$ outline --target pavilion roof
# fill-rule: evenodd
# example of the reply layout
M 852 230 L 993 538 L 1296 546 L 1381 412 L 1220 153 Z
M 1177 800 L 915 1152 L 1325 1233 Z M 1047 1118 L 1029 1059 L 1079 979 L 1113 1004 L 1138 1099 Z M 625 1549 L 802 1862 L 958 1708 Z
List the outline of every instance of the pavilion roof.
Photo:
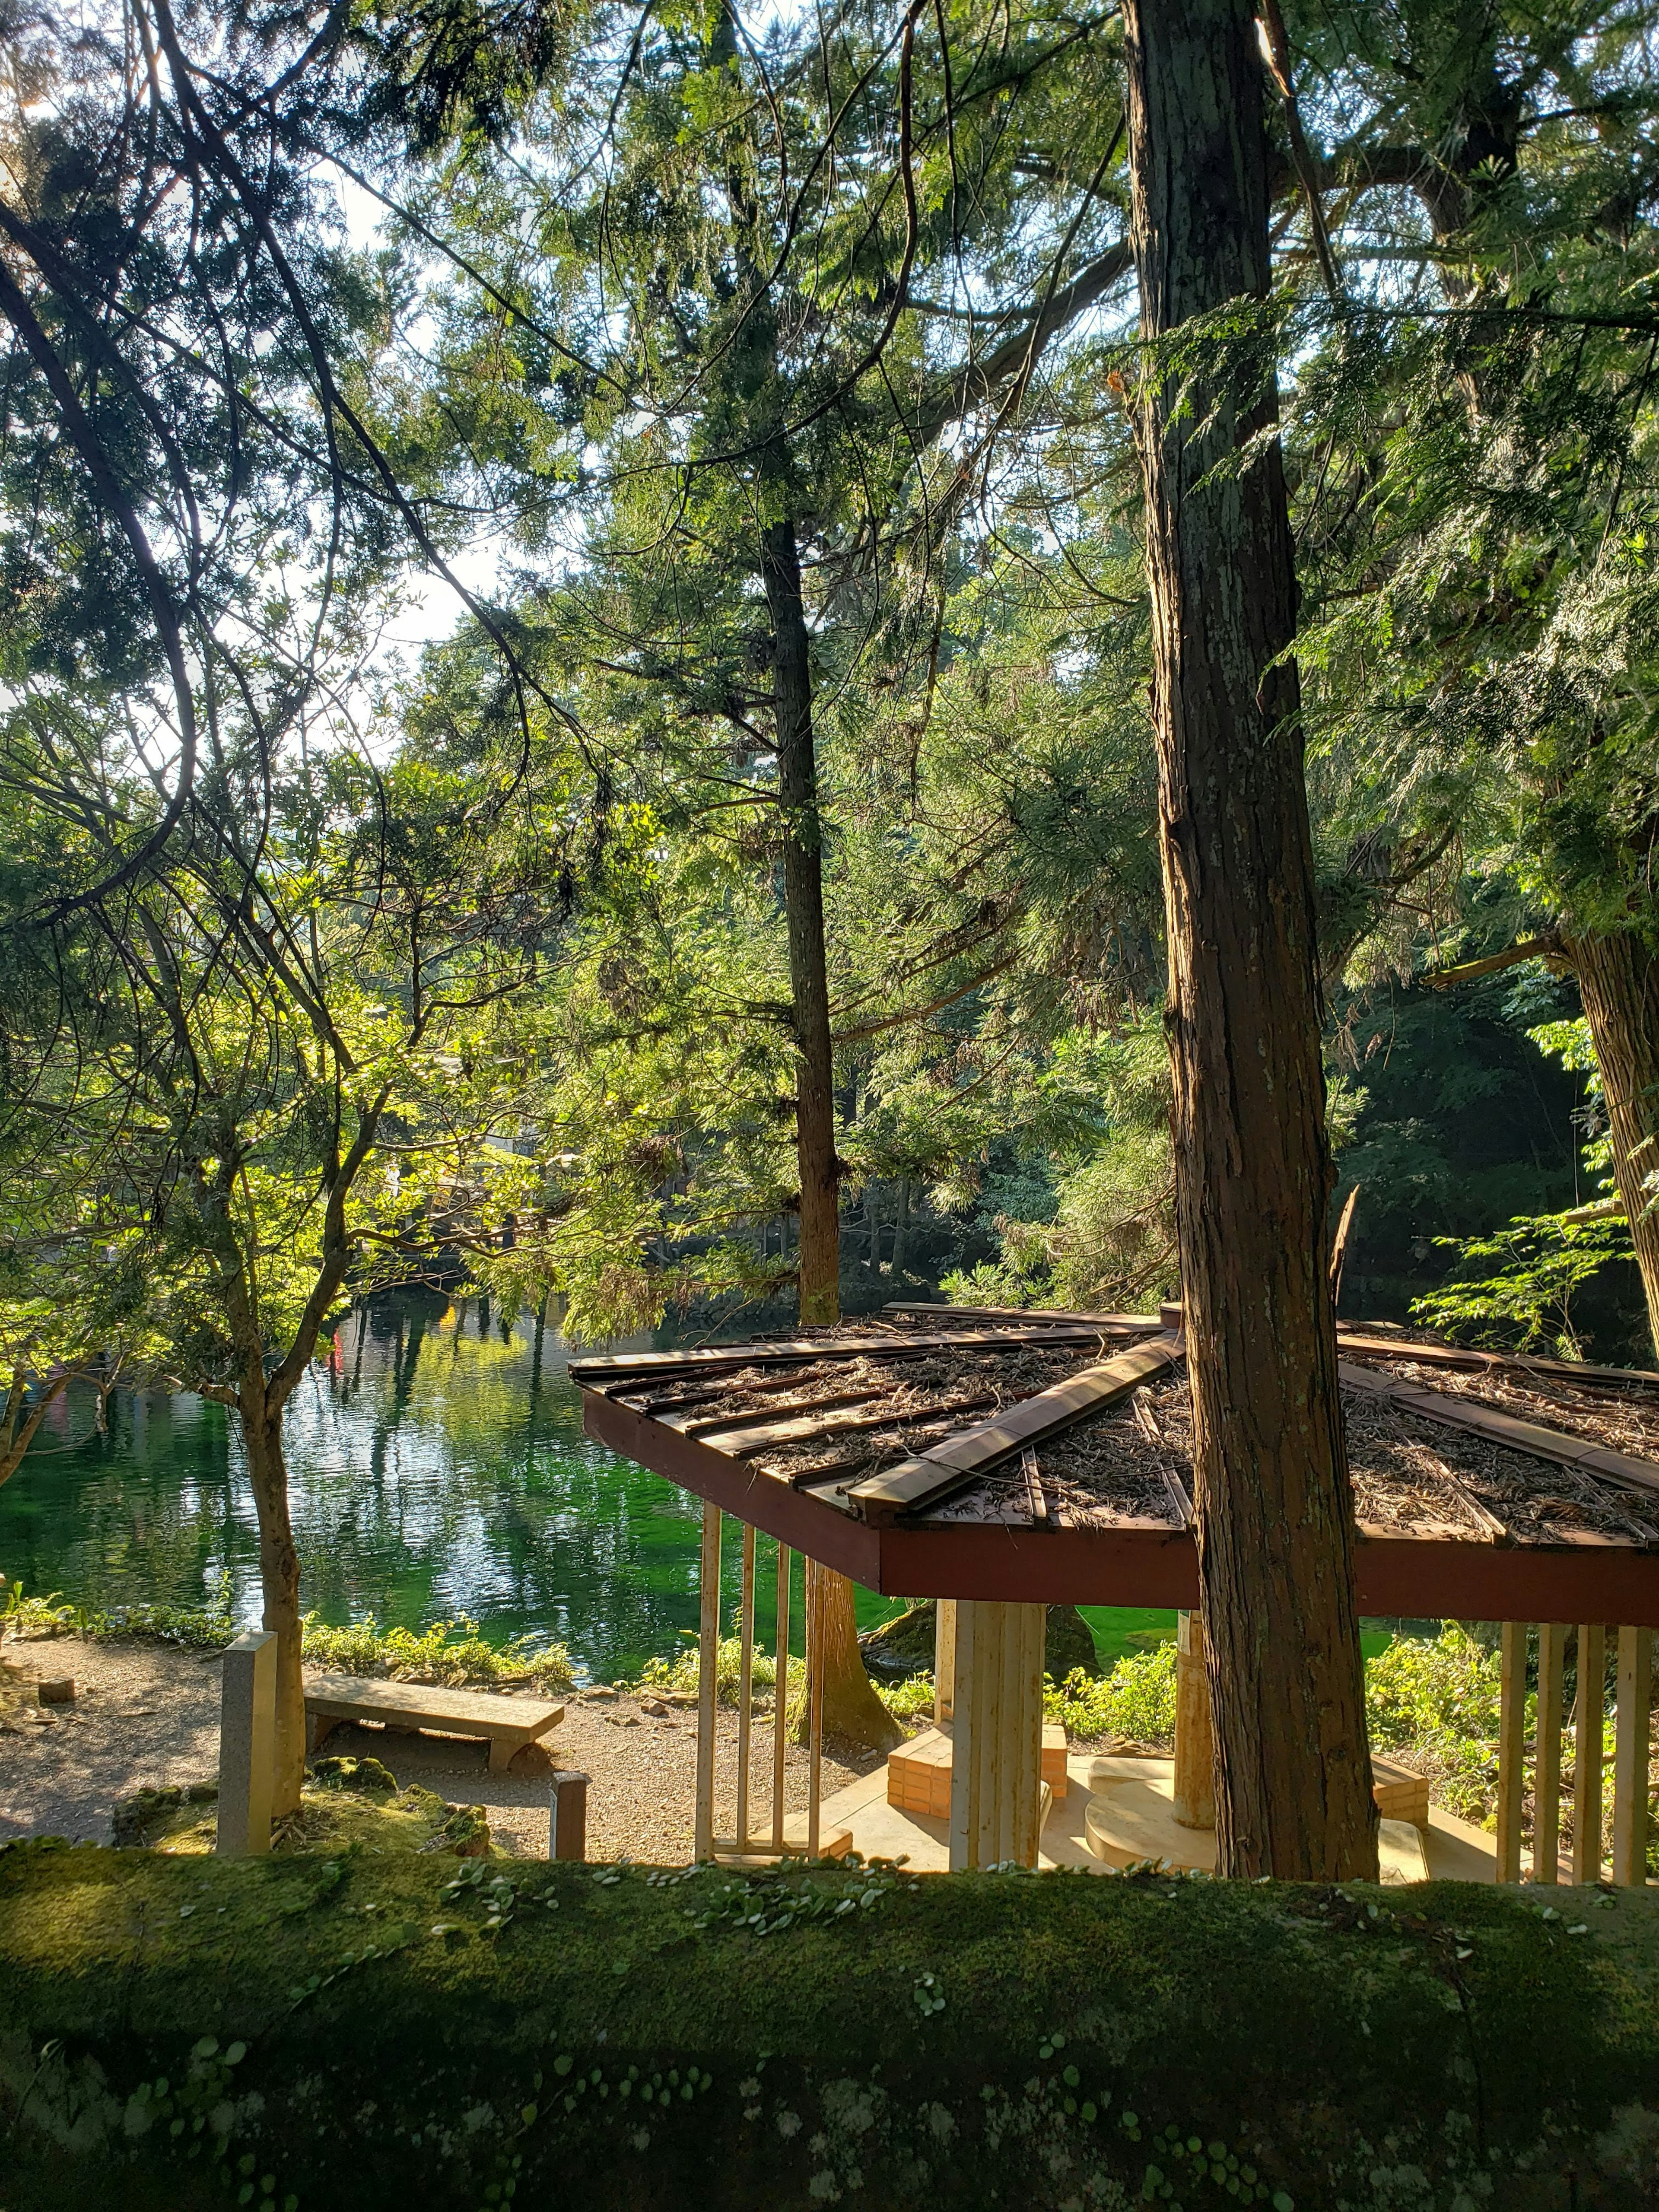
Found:
M 874 1589 L 906 1595 L 1164 1607 L 1196 1602 L 1189 1398 L 1176 1316 L 1054 1314 L 903 1305 L 871 1319 L 788 1338 L 573 1362 L 590 1436 Z M 1377 1325 L 1340 1325 L 1338 1347 L 1355 1496 L 1358 1599 L 1367 1614 L 1659 1624 L 1659 1374 L 1478 1352 Z

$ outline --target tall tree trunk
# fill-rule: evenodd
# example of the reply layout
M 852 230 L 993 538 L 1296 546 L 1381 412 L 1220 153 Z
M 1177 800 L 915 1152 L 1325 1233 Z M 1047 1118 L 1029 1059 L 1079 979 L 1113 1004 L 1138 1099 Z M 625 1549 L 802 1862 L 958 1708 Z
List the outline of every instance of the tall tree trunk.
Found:
M 823 900 L 821 836 L 814 751 L 808 642 L 794 523 L 786 520 L 767 527 L 763 544 L 763 576 L 772 623 L 779 795 L 785 823 L 784 875 L 797 1066 L 796 1119 L 799 1181 L 799 1310 L 803 1323 L 830 1323 L 839 1319 L 839 1162 L 836 1150 L 832 1056 Z
M 264 1605 L 263 1626 L 277 1634 L 276 1751 L 273 1813 L 279 1817 L 299 1808 L 305 1765 L 305 1719 L 301 1658 L 299 1564 L 292 1532 L 280 1410 L 272 1411 L 261 1388 L 246 1384 L 238 1400 L 256 1511 Z
M 1659 1354 L 1659 1212 L 1651 1210 L 1652 1194 L 1644 1188 L 1644 1178 L 1659 1171 L 1659 962 L 1645 939 L 1632 928 L 1567 939 L 1565 950 L 1577 976 L 1608 1107 L 1615 1183 L 1627 1216 L 1646 1299 L 1650 1335 Z
M 1150 378 L 1142 422 L 1168 949 L 1177 1202 L 1194 1408 L 1200 1597 L 1215 1726 L 1218 1870 L 1227 1875 L 1375 1879 L 1377 1863 L 1352 1563 L 1352 1515 L 1338 1390 L 1324 1222 L 1332 1174 L 1325 1133 L 1311 852 L 1293 664 L 1294 575 L 1281 458 L 1275 442 L 1237 471 L 1238 449 L 1275 420 L 1273 393 L 1190 387 L 1178 409 L 1179 379 Z M 1265 299 L 1269 285 L 1264 83 L 1249 0 L 1125 0 L 1133 221 L 1144 334 L 1156 337 L 1231 301 Z

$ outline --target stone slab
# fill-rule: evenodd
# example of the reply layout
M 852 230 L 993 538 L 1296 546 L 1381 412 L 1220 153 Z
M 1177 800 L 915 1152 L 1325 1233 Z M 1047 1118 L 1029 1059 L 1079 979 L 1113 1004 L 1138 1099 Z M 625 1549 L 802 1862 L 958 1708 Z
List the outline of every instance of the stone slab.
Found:
M 320 1676 L 307 1683 L 307 1751 L 318 1750 L 333 1728 L 346 1721 L 378 1723 L 393 1730 L 435 1733 L 489 1741 L 490 1771 L 505 1772 L 514 1755 L 546 1734 L 563 1719 L 565 1707 L 557 1702 L 442 1686 L 345 1676 Z

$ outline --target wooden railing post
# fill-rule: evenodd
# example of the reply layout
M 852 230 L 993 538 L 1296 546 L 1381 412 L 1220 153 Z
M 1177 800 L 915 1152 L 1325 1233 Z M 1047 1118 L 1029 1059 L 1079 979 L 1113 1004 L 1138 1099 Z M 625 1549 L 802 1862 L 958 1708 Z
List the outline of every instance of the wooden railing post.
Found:
M 824 1570 L 818 1562 L 809 1558 L 806 1563 L 806 1696 L 808 1723 L 808 1804 L 806 1830 L 806 1856 L 810 1862 L 819 1856 L 823 1721 L 824 1620 Z
M 694 1858 L 702 1863 L 714 1855 L 715 1752 L 721 1537 L 722 1518 L 720 1509 L 705 1501 L 702 1510 L 700 1582 L 701 1610 L 698 1681 L 698 1723 L 694 1826 Z
M 1528 1624 L 1506 1620 L 1502 1626 L 1496 1856 L 1496 1880 L 1499 1882 L 1518 1882 L 1521 1877 L 1521 1852 L 1524 1775 L 1526 1679 Z
M 773 1753 L 772 1850 L 781 1855 L 784 1849 L 785 1792 L 789 1660 L 792 1553 L 780 1540 L 777 1553 L 775 1603 L 775 1645 L 776 1649 Z
M 937 1725 L 952 1719 L 953 1707 L 957 1623 L 957 1601 L 942 1598 L 937 1601 L 935 1615 L 934 1719 Z
M 1566 1629 L 1562 1624 L 1548 1623 L 1540 1625 L 1534 1777 L 1533 1878 L 1535 1882 L 1553 1885 L 1559 1881 L 1559 1808 L 1563 1691 Z
M 736 1840 L 738 1853 L 746 1853 L 749 1848 L 750 1747 L 754 1632 L 754 1597 L 756 1553 L 756 1529 L 752 1524 L 743 1524 L 739 1607 L 740 1666 L 737 1776 Z
M 1645 1886 L 1649 1815 L 1648 1810 L 1653 1632 L 1646 1627 L 1621 1626 L 1618 1632 L 1618 1669 L 1615 1723 L 1613 1881 L 1622 1886 Z
M 1214 1755 L 1211 1699 L 1200 1617 L 1197 1612 L 1182 1610 L 1177 1613 L 1176 1684 L 1173 1778 L 1173 1814 L 1177 1824 L 1195 1830 L 1213 1830 L 1216 1824 L 1214 1793 Z
M 1577 1884 L 1593 1884 L 1601 1879 L 1602 1850 L 1603 1745 L 1605 1708 L 1605 1627 L 1601 1624 L 1587 1624 L 1578 1628 L 1577 1689 L 1575 1721 L 1573 1879 Z

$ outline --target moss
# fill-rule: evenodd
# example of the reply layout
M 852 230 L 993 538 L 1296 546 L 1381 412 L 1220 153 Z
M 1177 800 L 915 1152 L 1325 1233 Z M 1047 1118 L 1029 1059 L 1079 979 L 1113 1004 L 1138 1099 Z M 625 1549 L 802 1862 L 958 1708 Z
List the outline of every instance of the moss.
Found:
M 416 1784 L 402 1790 L 380 1761 L 371 1759 L 322 1761 L 296 1812 L 276 1822 L 272 1832 L 273 1853 L 332 1854 L 353 1849 L 376 1856 L 418 1851 L 463 1856 L 487 1856 L 491 1849 L 487 1815 L 483 1807 L 453 1804 Z M 201 1806 L 216 1801 L 216 1784 L 144 1790 L 115 1808 L 114 1832 L 118 1845 L 144 1847 L 170 1855 L 210 1855 L 216 1848 L 216 1810 L 204 1815 Z
M 927 1879 L 855 1868 L 757 1880 L 344 1850 L 240 1863 L 27 1844 L 0 1853 L 0 2105 L 15 2120 L 9 2212 L 237 2202 L 345 2209 L 562 2200 L 574 2185 L 594 2208 L 867 2204 L 1097 2208 L 1152 2198 L 1191 2208 L 1244 2200 L 1371 2212 L 1498 2205 L 1511 2212 L 1577 2205 L 1636 2209 L 1659 2187 L 1659 1899 L 1560 1891 L 1547 1919 L 1537 1895 L 1437 1886 L 1408 1893 L 1058 1876 Z

